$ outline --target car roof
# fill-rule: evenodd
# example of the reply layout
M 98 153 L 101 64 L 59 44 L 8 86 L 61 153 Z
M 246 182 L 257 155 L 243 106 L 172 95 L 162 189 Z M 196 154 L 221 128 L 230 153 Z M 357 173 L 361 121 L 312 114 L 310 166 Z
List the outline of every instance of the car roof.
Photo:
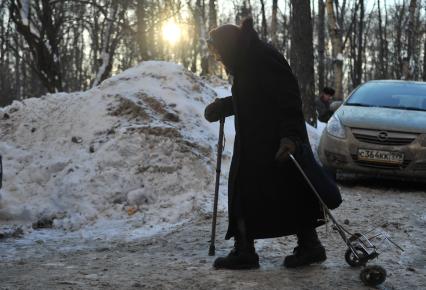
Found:
M 407 83 L 415 85 L 426 85 L 426 82 L 418 81 L 404 80 L 400 80 L 389 79 L 385 80 L 372 80 L 365 82 L 365 84 L 370 83 L 384 83 L 382 84 L 396 83 L 403 84 L 403 83 L 407 84 Z

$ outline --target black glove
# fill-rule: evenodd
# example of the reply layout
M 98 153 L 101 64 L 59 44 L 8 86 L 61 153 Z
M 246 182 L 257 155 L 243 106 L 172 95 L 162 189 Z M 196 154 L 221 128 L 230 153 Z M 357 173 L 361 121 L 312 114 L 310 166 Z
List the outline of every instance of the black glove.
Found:
M 214 122 L 218 121 L 222 118 L 226 118 L 226 113 L 224 104 L 223 104 L 222 100 L 218 99 L 215 100 L 215 101 L 207 106 L 206 106 L 204 114 L 205 119 L 210 122 Z
M 280 146 L 277 153 L 276 152 L 275 158 L 277 161 L 282 162 L 286 161 L 289 159 L 289 155 L 295 153 L 297 144 L 291 139 L 286 137 L 283 137 L 280 142 Z

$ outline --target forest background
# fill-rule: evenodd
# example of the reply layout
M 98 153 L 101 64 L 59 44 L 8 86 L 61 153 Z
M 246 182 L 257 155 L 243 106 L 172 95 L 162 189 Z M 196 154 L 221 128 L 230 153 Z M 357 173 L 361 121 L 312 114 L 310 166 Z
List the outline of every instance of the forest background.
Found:
M 41 96 L 47 93 L 81 91 L 97 85 L 108 77 L 146 60 L 164 60 L 179 63 L 189 70 L 207 78 L 215 76 L 227 79 L 226 71 L 209 55 L 206 40 L 210 29 L 226 23 L 238 24 L 247 16 L 253 17 L 257 31 L 263 40 L 272 44 L 288 59 L 293 70 L 298 78 L 303 100 L 306 120 L 312 125 L 316 124 L 314 98 L 325 85 L 336 88 L 336 99 L 344 99 L 350 91 L 363 82 L 374 79 L 426 80 L 426 0 L 209 0 L 0 0 L 0 106 L 5 106 L 15 100 Z

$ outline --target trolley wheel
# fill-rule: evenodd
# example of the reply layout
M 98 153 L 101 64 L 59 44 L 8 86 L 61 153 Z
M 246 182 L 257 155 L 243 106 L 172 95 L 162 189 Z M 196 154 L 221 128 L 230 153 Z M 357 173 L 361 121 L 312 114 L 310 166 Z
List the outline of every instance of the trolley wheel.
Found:
M 368 254 L 365 249 L 359 246 L 355 246 L 354 248 L 358 257 L 359 258 L 356 257 L 350 248 L 347 249 L 345 253 L 345 259 L 348 264 L 352 267 L 359 267 L 365 265 L 368 260 Z
M 371 266 L 366 266 L 360 273 L 360 278 L 363 283 L 367 286 L 376 286 L 383 283 L 386 279 L 387 274 L 385 269 L 382 267 L 377 265 L 373 265 Z

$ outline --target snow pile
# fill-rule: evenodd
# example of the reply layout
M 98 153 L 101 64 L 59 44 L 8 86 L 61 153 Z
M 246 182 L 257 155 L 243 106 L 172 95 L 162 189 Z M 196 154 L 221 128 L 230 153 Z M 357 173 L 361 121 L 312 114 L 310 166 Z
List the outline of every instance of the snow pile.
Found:
M 210 212 L 209 202 L 213 190 L 215 150 L 217 124 L 208 124 L 203 118 L 204 107 L 217 96 L 215 91 L 195 76 L 178 65 L 159 61 L 148 61 L 107 80 L 89 91 L 69 94 L 61 93 L 16 102 L 0 111 L 0 153 L 3 157 L 4 173 L 4 186 L 0 194 L 0 223 L 30 222 L 50 220 L 54 227 L 75 230 L 87 225 L 115 220 L 133 221 L 136 227 L 151 226 L 166 223 L 171 224 L 184 220 L 197 211 Z
M 218 123 L 211 124 L 203 119 L 204 107 L 216 98 L 230 95 L 230 86 L 223 82 L 200 79 L 179 65 L 157 61 L 147 61 L 105 81 L 97 87 L 85 92 L 52 94 L 17 102 L 0 110 L 0 153 L 3 157 L 4 173 L 4 186 L 0 193 L 0 224 L 27 224 L 37 227 L 52 227 L 65 230 L 94 229 L 108 237 L 114 235 L 112 228 L 122 228 L 121 234 L 132 236 L 142 235 L 189 219 L 196 214 L 210 215 L 213 197 Z M 227 177 L 234 137 L 234 118 L 227 118 L 225 126 L 226 147 L 224 152 L 219 210 L 226 211 Z M 315 148 L 322 129 L 307 127 Z
M 316 128 L 307 123 L 306 122 L 306 126 L 311 145 L 314 155 L 319 162 L 320 162 L 317 151 L 320 141 L 321 136 L 327 124 L 319 121 L 317 122 L 317 126 Z

